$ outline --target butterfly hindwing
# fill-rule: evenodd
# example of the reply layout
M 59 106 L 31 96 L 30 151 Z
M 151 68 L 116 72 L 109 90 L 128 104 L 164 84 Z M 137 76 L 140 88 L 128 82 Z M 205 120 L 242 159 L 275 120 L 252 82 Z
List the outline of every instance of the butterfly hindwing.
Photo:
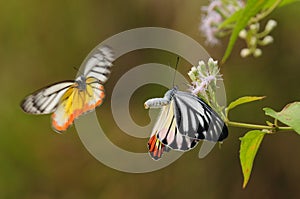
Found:
M 164 145 L 157 137 L 158 136 L 155 135 L 151 136 L 148 142 L 148 148 L 150 156 L 155 160 L 156 160 L 160 159 L 164 151 L 169 151 L 169 148 Z
M 205 139 L 206 140 L 215 142 L 224 140 L 228 135 L 228 130 L 226 126 L 222 120 L 214 110 L 198 97 L 192 94 L 185 92 L 177 91 L 175 95 L 173 96 L 173 100 L 175 104 L 175 111 L 176 121 L 180 133 L 189 137 L 194 138 L 201 140 Z
M 62 97 L 58 107 L 52 116 L 52 125 L 54 129 L 59 132 L 64 131 L 73 123 L 73 121 L 81 115 L 93 110 L 98 106 L 101 105 L 105 96 L 104 89 L 103 85 L 95 78 L 91 77 L 86 80 L 86 90 L 80 90 L 76 87 L 69 89 Z
M 160 158 L 163 152 L 169 149 L 183 151 L 187 151 L 195 147 L 200 140 L 206 140 L 216 142 L 224 140 L 228 135 L 228 129 L 218 114 L 208 105 L 201 99 L 190 93 L 178 91 L 176 87 L 166 92 L 163 98 L 156 98 L 147 100 L 145 103 L 145 108 L 161 108 L 161 112 L 151 134 L 148 144 L 149 151 L 152 158 L 156 160 Z
M 179 132 L 177 127 L 176 122 L 174 111 L 174 103 L 172 100 L 169 105 L 163 106 L 160 114 L 156 124 L 153 129 L 152 134 L 148 143 L 148 146 L 151 157 L 156 160 L 160 158 L 163 152 L 163 151 L 167 151 L 170 149 L 182 151 L 186 151 L 193 148 L 198 144 L 198 140 L 183 135 Z
M 92 77 L 88 77 L 86 81 L 87 87 L 87 94 L 91 97 L 92 95 L 92 98 L 89 98 L 89 100 L 87 100 L 87 104 L 89 106 L 85 109 L 87 109 L 87 111 L 91 110 L 96 107 L 102 104 L 103 102 L 104 97 L 105 99 L 105 94 L 104 87 L 101 82 L 97 79 Z
M 163 107 L 159 115 L 159 118 L 156 123 L 151 134 L 150 138 L 148 142 L 148 147 L 150 156 L 154 159 L 157 160 L 160 158 L 161 158 L 162 154 L 164 151 L 168 151 L 168 147 L 166 147 L 158 137 L 157 137 L 159 133 L 162 133 L 162 130 L 166 124 L 166 119 L 168 115 L 169 109 L 169 108 L 170 107 L 167 106 Z

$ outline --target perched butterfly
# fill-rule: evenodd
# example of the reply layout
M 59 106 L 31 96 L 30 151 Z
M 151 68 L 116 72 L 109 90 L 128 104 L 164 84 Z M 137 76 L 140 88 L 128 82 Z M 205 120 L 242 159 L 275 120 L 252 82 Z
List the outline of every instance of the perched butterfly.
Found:
M 106 46 L 105 46 L 99 48 L 86 63 L 85 68 L 82 75 L 81 75 L 74 80 L 60 82 L 41 89 L 28 96 L 22 101 L 21 106 L 24 111 L 31 114 L 48 114 L 52 113 L 52 126 L 54 130 L 58 132 L 65 131 L 73 122 L 76 118 L 102 104 L 104 97 L 105 97 L 104 88 L 102 84 L 106 82 L 110 73 L 110 68 L 114 60 L 112 50 Z
M 149 153 L 153 159 L 158 160 L 164 151 L 169 151 L 170 149 L 182 151 L 187 151 L 195 147 L 200 140 L 206 140 L 216 142 L 224 140 L 228 135 L 228 129 L 217 113 L 201 99 L 191 93 L 179 91 L 175 86 L 174 88 L 166 92 L 163 98 L 156 98 L 150 99 L 145 102 L 145 108 L 161 108 L 161 112 L 152 132 L 151 136 L 148 142 Z

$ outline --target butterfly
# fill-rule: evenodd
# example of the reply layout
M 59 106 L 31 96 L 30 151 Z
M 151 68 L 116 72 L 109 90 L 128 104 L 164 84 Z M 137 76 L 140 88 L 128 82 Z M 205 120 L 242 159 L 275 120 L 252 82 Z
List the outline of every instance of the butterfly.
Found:
M 166 92 L 163 98 L 155 98 L 147 100 L 144 104 L 145 108 L 161 108 L 160 114 L 152 131 L 148 144 L 149 154 L 155 160 L 160 159 L 164 151 L 168 152 L 171 149 L 181 151 L 186 151 L 190 150 L 196 146 L 200 140 L 206 140 L 216 142 L 224 140 L 228 135 L 228 130 L 222 119 L 220 117 L 212 108 L 201 99 L 195 95 L 191 93 L 180 91 L 175 87 Z
M 21 107 L 26 113 L 38 115 L 52 113 L 52 126 L 55 131 L 60 132 L 67 130 L 69 126 L 73 123 L 73 121 L 81 115 L 93 110 L 98 106 L 101 105 L 105 96 L 104 87 L 102 84 L 106 82 L 110 73 L 110 68 L 114 59 L 112 50 L 107 46 L 103 46 L 98 48 L 94 54 L 87 60 L 83 73 L 73 81 L 64 81 L 53 84 L 39 90 L 26 97 L 21 103 Z

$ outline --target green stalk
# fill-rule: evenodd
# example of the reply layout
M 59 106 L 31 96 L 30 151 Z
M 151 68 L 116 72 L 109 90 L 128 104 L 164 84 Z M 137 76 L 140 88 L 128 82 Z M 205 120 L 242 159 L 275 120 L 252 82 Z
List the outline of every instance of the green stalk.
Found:
M 239 127 L 245 128 L 258 129 L 262 129 L 260 130 L 265 129 L 272 130 L 274 129 L 282 131 L 294 130 L 290 127 L 285 127 L 279 126 L 273 127 L 265 125 L 261 125 L 253 124 L 246 123 L 234 122 L 227 120 L 226 123 L 228 126 Z
M 252 21 L 251 19 L 250 24 L 257 22 L 264 18 L 272 12 L 279 4 L 279 2 L 280 4 L 282 0 L 277 0 L 271 7 L 264 12 L 261 12 L 263 13 L 257 15 L 256 17 L 252 18 Z

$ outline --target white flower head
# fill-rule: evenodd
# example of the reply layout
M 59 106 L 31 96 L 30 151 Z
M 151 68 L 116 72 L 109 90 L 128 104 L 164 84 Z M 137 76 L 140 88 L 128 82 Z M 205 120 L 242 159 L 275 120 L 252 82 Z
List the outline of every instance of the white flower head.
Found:
M 208 6 L 204 6 L 201 10 L 205 13 L 202 17 L 202 21 L 199 28 L 206 38 L 206 43 L 213 45 L 218 44 L 219 42 L 218 36 L 221 35 L 223 30 L 219 30 L 219 25 L 223 23 L 222 22 L 228 18 L 234 13 L 244 7 L 244 2 L 241 0 L 230 0 L 232 1 L 224 0 L 211 0 L 209 5 Z
M 206 89 L 207 84 L 206 86 L 205 83 L 201 82 L 200 84 L 198 81 L 193 81 L 192 83 L 192 87 L 191 85 L 189 89 L 190 90 L 192 94 L 197 95 L 199 93 L 203 93 L 201 94 L 205 93 Z
M 208 15 L 206 16 L 203 15 L 202 20 L 202 22 L 199 29 L 204 34 L 206 38 L 206 42 L 212 45 L 218 44 L 219 43 L 219 39 L 216 36 L 216 34 L 218 30 L 218 23 L 219 25 L 222 21 L 222 19 L 221 17 L 217 12 L 213 11 Z
M 252 54 L 254 57 L 258 57 L 262 55 L 262 50 L 257 47 L 269 45 L 270 44 L 274 41 L 273 37 L 269 35 L 270 31 L 272 31 L 277 24 L 276 20 L 272 20 L 272 19 L 268 21 L 266 25 L 265 30 L 261 31 L 259 31 L 259 26 L 260 26 L 258 22 L 248 25 L 248 28 L 247 28 L 243 30 L 239 33 L 240 38 L 244 39 L 247 45 L 247 48 L 242 49 L 240 53 L 241 57 L 246 57 Z
M 200 61 L 198 66 L 197 67 L 193 66 L 191 70 L 188 74 L 190 77 L 192 81 L 192 85 L 190 89 L 192 93 L 198 95 L 196 94 L 206 95 L 206 93 L 209 87 L 211 87 L 214 91 L 217 86 L 217 84 L 216 86 L 217 80 L 222 80 L 221 75 L 219 72 L 218 61 L 215 61 L 211 58 L 210 57 L 206 65 L 203 61 Z M 197 68 L 197 72 L 194 71 L 194 68 Z M 194 74 L 195 75 L 197 76 L 195 78 Z

